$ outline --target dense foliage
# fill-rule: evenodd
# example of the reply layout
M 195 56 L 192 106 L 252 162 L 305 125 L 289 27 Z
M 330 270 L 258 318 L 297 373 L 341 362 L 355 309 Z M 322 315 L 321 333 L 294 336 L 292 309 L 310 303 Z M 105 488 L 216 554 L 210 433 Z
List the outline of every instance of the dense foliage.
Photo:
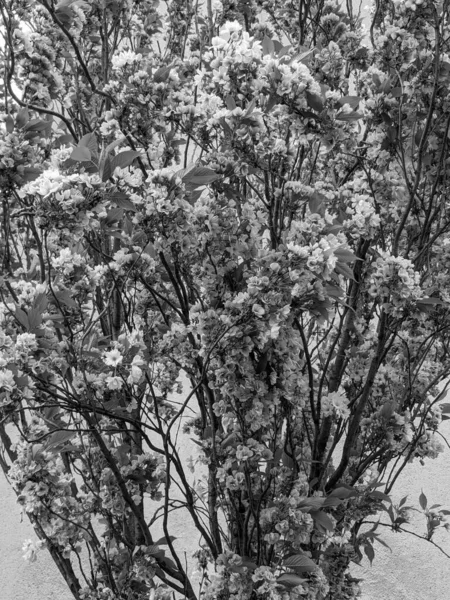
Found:
M 153 600 L 173 597 L 247 600 L 350 599 L 358 596 L 359 584 L 349 573 L 350 562 L 373 556 L 380 529 L 363 525 L 384 510 L 396 531 L 407 522 L 409 507 L 391 505 L 390 491 L 407 462 L 436 456 L 441 448 L 438 427 L 448 406 L 439 404 L 450 369 L 450 263 L 449 148 L 450 25 L 448 0 L 376 0 L 368 32 L 352 7 L 333 0 L 249 0 L 197 3 L 185 0 L 95 0 L 0 0 L 4 84 L 0 97 L 3 122 L 0 136 L 1 254 L 0 410 L 1 464 L 21 503 L 77 600 Z M 194 560 L 187 563 L 171 526 L 172 513 L 181 509 L 202 538 Z M 430 540 L 447 513 L 420 498 Z M 181 426 L 197 442 L 198 454 L 190 463 L 178 439 Z M 34 560 L 37 545 L 30 541 L 26 555 Z

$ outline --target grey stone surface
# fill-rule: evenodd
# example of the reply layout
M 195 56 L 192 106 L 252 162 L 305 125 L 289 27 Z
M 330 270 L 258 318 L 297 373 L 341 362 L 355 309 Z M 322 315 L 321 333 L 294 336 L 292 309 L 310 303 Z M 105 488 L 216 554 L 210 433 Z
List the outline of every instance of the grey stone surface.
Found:
M 354 576 L 363 578 L 363 600 L 450 600 L 450 560 L 444 556 L 432 545 L 406 534 L 395 534 L 385 529 L 383 538 L 392 549 L 392 553 L 379 544 L 372 568 L 368 563 L 353 568 Z M 22 559 L 22 545 L 25 539 L 37 539 L 26 517 L 22 520 L 15 496 L 1 473 L 0 475 L 0 600 L 72 600 L 62 578 L 45 550 L 40 552 L 36 563 L 28 564 Z M 422 488 L 427 496 L 429 505 L 438 503 L 450 508 L 450 451 L 447 447 L 437 460 L 426 462 L 424 467 L 417 463 L 409 465 L 399 480 L 394 496 L 397 500 L 409 493 L 408 504 L 418 506 L 418 498 Z M 176 545 L 185 561 L 198 545 L 198 537 L 190 521 L 181 510 L 171 514 L 169 528 L 178 538 Z M 450 555 L 450 533 L 443 531 L 437 534 L 435 540 Z M 179 443 L 186 457 L 195 452 L 195 447 L 189 439 L 181 436 Z M 410 527 L 419 534 L 425 531 L 424 517 L 417 515 Z M 450 422 L 445 422 L 442 431 L 450 440 Z M 149 503 L 149 510 L 157 507 Z
M 16 503 L 16 497 L 6 480 L 2 472 L 0 470 L 0 600 L 73 600 L 73 596 L 69 592 L 62 577 L 47 551 L 43 550 L 38 553 L 37 561 L 33 563 L 27 563 L 22 557 L 22 546 L 25 540 L 30 539 L 37 541 L 37 537 L 27 517 L 22 518 L 20 506 Z

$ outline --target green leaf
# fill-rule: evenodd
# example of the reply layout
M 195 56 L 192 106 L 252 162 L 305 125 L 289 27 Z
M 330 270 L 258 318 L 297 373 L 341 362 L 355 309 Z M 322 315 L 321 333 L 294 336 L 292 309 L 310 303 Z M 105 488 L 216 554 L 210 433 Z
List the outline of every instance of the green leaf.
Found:
M 120 168 L 125 168 L 131 165 L 137 158 L 141 156 L 139 152 L 132 150 L 127 150 L 122 152 L 121 152 L 115 156 L 111 159 L 111 171 L 114 172 L 115 168 L 119 167 Z
M 290 568 L 296 569 L 313 570 L 317 570 L 317 565 L 312 559 L 307 556 L 303 554 L 295 554 L 283 560 L 283 566 Z
M 283 451 L 282 456 L 282 462 L 283 466 L 289 469 L 294 469 L 295 465 L 295 463 L 292 457 L 288 455 L 285 451 Z
M 71 144 L 75 141 L 72 135 L 68 134 L 64 134 L 56 138 L 55 143 L 55 147 L 59 148 L 59 147 Z
M 30 308 L 28 312 L 28 320 L 30 329 L 35 329 L 39 327 L 42 323 L 42 317 L 41 313 L 38 309 L 34 308 Z
M 69 29 L 73 19 L 74 14 L 70 6 L 63 6 L 57 5 L 55 11 L 55 15 L 62 25 Z
M 369 560 L 370 562 L 371 567 L 372 565 L 372 563 L 375 556 L 375 553 L 373 547 L 370 543 L 366 543 L 364 546 L 364 552 Z
M 330 497 L 330 496 L 325 499 L 323 506 L 324 507 L 332 507 L 339 506 L 343 501 L 342 499 L 335 497 Z
M 163 558 L 165 554 L 165 551 L 158 546 L 157 544 L 152 544 L 154 545 L 148 546 L 145 550 L 146 554 L 153 556 L 157 558 Z
M 423 492 L 424 491 L 422 491 L 419 497 L 419 501 L 420 505 L 423 510 L 426 510 L 427 506 L 427 498 Z
M 369 493 L 368 496 L 375 499 L 384 501 L 388 502 L 392 505 L 392 501 L 390 497 L 386 494 L 378 490 L 374 490 Z
M 443 305 L 447 304 L 445 301 L 438 298 L 432 297 L 425 297 L 427 298 L 422 298 L 417 300 L 417 303 L 420 304 L 436 306 L 437 305 Z
M 325 512 L 321 511 L 311 511 L 310 513 L 315 523 L 319 525 L 326 530 L 330 531 L 334 531 L 335 526 L 334 526 L 333 522 L 330 518 Z
M 354 275 L 352 269 L 350 269 L 347 265 L 347 264 L 340 262 L 338 262 L 335 267 L 335 271 L 339 274 L 349 279 L 354 280 Z
M 341 106 L 348 104 L 352 109 L 356 109 L 358 107 L 361 100 L 362 99 L 357 96 L 344 96 L 338 100 L 338 104 Z
M 110 197 L 111 202 L 113 202 L 117 206 L 125 210 L 129 210 L 135 212 L 137 211 L 136 207 L 126 194 L 122 192 L 114 192 Z
M 111 177 L 113 173 L 111 167 L 111 160 L 109 156 L 108 155 L 101 159 L 100 164 L 100 174 L 102 181 L 102 182 L 106 182 Z
M 73 299 L 68 290 L 63 290 L 55 293 L 56 300 L 60 303 L 61 303 L 71 308 L 78 308 L 77 304 Z
M 324 103 L 321 97 L 315 94 L 311 94 L 310 92 L 306 92 L 306 98 L 308 106 L 317 112 L 320 113 L 324 110 Z
M 246 556 L 242 557 L 241 565 L 251 571 L 255 571 L 257 569 L 258 565 L 250 558 Z
M 335 489 L 328 495 L 331 497 L 336 497 L 342 499 L 348 499 L 349 497 L 353 497 L 357 495 L 357 493 L 355 489 L 343 487 L 340 487 Z
M 5 124 L 7 133 L 12 133 L 14 129 L 14 122 L 13 118 L 9 115 L 7 115 L 5 119 Z
M 120 145 L 125 141 L 126 141 L 126 138 L 127 137 L 123 136 L 109 144 L 105 149 L 105 155 L 107 155 L 111 153 L 113 149 L 119 146 Z
M 235 109 L 237 105 L 236 104 L 234 97 L 232 95 L 228 94 L 225 99 L 225 102 L 227 109 L 231 111 Z
M 263 54 L 265 55 L 270 54 L 274 54 L 275 50 L 275 46 L 273 41 L 266 35 L 265 35 L 262 41 L 262 46 Z
M 39 177 L 41 173 L 42 172 L 40 168 L 36 167 L 25 167 L 22 174 L 22 178 L 25 182 L 29 182 L 33 181 Z
M 362 114 L 355 111 L 349 112 L 349 113 L 341 111 L 336 115 L 336 119 L 339 120 L 347 122 L 351 122 L 356 121 L 364 117 L 363 116 Z
M 85 135 L 79 140 L 78 147 L 85 147 L 89 149 L 92 154 L 97 155 L 98 153 L 98 144 L 96 135 L 94 133 L 90 133 Z
M 196 187 L 199 186 L 208 185 L 212 183 L 218 179 L 220 179 L 220 175 L 211 169 L 206 167 L 194 167 L 187 172 L 182 178 L 183 183 L 192 185 Z
M 299 502 L 298 507 L 301 510 L 305 512 L 308 510 L 316 510 L 323 507 L 325 501 L 325 497 L 309 497 Z
M 168 544 L 168 541 L 166 537 L 164 537 L 166 536 L 162 537 L 158 540 L 154 542 L 155 547 L 156 546 Z M 169 536 L 169 540 L 172 542 L 179 538 L 176 537 L 174 536 Z
M 309 209 L 312 214 L 319 214 L 323 217 L 325 212 L 326 196 L 318 192 L 314 192 L 308 202 Z
M 338 260 L 345 263 L 350 263 L 355 261 L 356 260 L 361 260 L 363 259 L 357 257 L 354 253 L 349 250 L 345 248 L 340 247 L 335 250 L 334 253 Z
M 109 226 L 116 222 L 120 221 L 123 217 L 123 209 L 119 208 L 109 210 L 105 219 L 105 223 L 108 227 Z
M 91 151 L 85 146 L 78 146 L 73 149 L 71 156 L 69 158 L 72 160 L 79 162 L 87 162 L 91 161 Z
M 338 286 L 336 286 L 331 284 L 327 284 L 323 287 L 327 295 L 333 298 L 342 298 L 344 295 L 344 291 Z
M 232 447 L 236 447 L 237 445 L 237 439 L 238 441 L 237 435 L 234 431 L 224 438 L 220 445 L 224 449 L 231 446 Z
M 302 584 L 303 583 L 308 581 L 308 580 L 297 575 L 293 573 L 284 573 L 277 578 L 277 583 L 285 587 L 292 588 Z
M 76 432 L 63 430 L 62 431 L 58 431 L 50 435 L 45 442 L 46 450 L 55 450 L 63 445 L 67 442 L 72 439 L 76 436 Z
M 172 69 L 172 65 L 169 66 L 161 67 L 154 73 L 153 78 L 155 83 L 161 83 L 166 82 L 168 78 L 171 70 Z
M 29 113 L 27 109 L 25 108 L 21 108 L 18 112 L 16 118 L 16 125 L 18 129 L 19 129 L 23 128 L 26 123 L 28 122 L 29 118 Z
M 52 122 L 48 121 L 44 121 L 39 119 L 31 119 L 23 128 L 23 130 L 27 132 L 37 132 L 42 131 L 50 127 Z
M 16 307 L 15 313 L 15 317 L 24 328 L 28 330 L 30 328 L 27 313 L 26 315 L 25 311 L 18 307 Z

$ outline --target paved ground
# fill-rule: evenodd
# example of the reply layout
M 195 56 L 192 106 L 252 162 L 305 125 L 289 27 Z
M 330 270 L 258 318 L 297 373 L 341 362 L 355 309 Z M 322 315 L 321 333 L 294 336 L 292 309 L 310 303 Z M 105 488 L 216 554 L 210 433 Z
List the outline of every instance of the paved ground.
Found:
M 385 539 L 393 550 L 392 554 L 380 545 L 373 565 L 353 568 L 354 576 L 365 579 L 363 600 L 448 600 L 450 596 L 450 559 L 446 558 L 435 548 L 429 544 L 404 534 L 393 534 L 386 530 Z M 0 600 L 72 600 L 60 575 L 45 550 L 39 553 L 37 562 L 28 565 L 22 558 L 22 543 L 27 538 L 36 539 L 28 520 L 21 521 L 20 508 L 16 503 L 15 497 L 1 473 L 0 481 Z M 450 451 L 448 448 L 436 461 L 430 461 L 423 467 L 418 463 L 408 469 L 399 482 L 397 499 L 409 493 L 411 502 L 418 506 L 418 497 L 422 488 L 428 497 L 429 505 L 440 503 L 450 508 Z M 172 517 L 172 530 L 178 538 L 177 545 L 188 553 L 195 549 L 198 539 L 181 513 L 175 513 Z M 436 539 L 450 555 L 450 534 L 443 531 Z M 181 442 L 187 454 L 194 451 L 192 443 L 186 439 Z M 424 522 L 419 519 L 414 530 L 424 532 Z M 443 432 L 450 440 L 450 422 L 446 422 Z

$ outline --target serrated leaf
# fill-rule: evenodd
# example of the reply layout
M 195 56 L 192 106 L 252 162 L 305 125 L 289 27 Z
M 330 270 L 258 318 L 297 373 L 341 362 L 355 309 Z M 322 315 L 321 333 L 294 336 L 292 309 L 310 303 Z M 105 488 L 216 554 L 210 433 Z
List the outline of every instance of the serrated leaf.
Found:
M 22 178 L 24 182 L 29 182 L 33 181 L 38 178 L 41 174 L 42 172 L 40 168 L 34 167 L 25 167 L 22 174 Z
M 41 313 L 38 309 L 34 308 L 30 308 L 28 312 L 28 320 L 30 329 L 35 329 L 39 327 L 42 323 L 42 317 Z
M 63 445 L 67 442 L 72 439 L 76 436 L 76 432 L 63 430 L 64 431 L 58 431 L 50 435 L 47 439 L 45 443 L 46 450 L 55 449 Z
M 81 138 L 78 144 L 78 147 L 85 147 L 89 149 L 92 154 L 97 155 L 98 153 L 98 144 L 96 136 L 94 133 L 88 133 Z
M 29 378 L 26 376 L 14 376 L 14 380 L 17 387 L 22 388 L 27 387 L 29 383 Z
M 256 106 L 256 100 L 254 97 L 253 100 L 247 105 L 245 115 L 246 116 L 252 115 L 251 114 Z
M 303 511 L 311 510 L 316 510 L 323 507 L 325 501 L 325 497 L 309 497 L 302 500 L 298 503 L 298 508 Z
M 100 166 L 100 171 L 102 182 L 105 182 L 109 180 L 113 173 L 111 166 L 111 160 L 109 156 L 105 156 L 101 161 Z
M 372 565 L 372 563 L 375 556 L 375 553 L 372 545 L 368 543 L 367 542 L 364 546 L 364 552 L 365 554 L 369 560 L 371 567 Z
M 323 216 L 325 211 L 325 207 L 326 199 L 325 195 L 318 192 L 314 192 L 310 198 L 308 202 L 309 209 L 312 214 L 319 214 Z
M 235 432 L 232 432 L 224 438 L 220 445 L 222 449 L 224 449 L 228 447 L 236 447 L 237 445 L 238 440 L 237 436 Z
M 5 124 L 7 133 L 12 133 L 14 129 L 14 122 L 13 118 L 9 115 L 7 115 L 5 119 Z
M 243 556 L 241 561 L 241 565 L 251 571 L 253 571 L 257 569 L 258 565 L 250 558 L 246 556 Z
M 341 298 L 344 296 L 344 292 L 340 287 L 330 284 L 326 284 L 324 287 L 324 291 L 325 291 L 327 296 L 329 296 L 333 298 Z
M 164 66 L 166 67 L 161 67 L 154 73 L 153 78 L 155 83 L 161 83 L 167 81 L 169 75 L 172 68 L 172 66 Z
M 18 112 L 16 116 L 16 120 L 15 122 L 18 129 L 21 129 L 28 122 L 29 118 L 29 113 L 27 109 L 25 108 L 21 108 Z
M 306 99 L 308 106 L 317 112 L 320 113 L 324 110 L 324 103 L 321 97 L 315 94 L 311 94 L 310 92 L 306 92 L 305 97 L 306 95 Z
M 44 121 L 39 119 L 31 119 L 23 128 L 23 130 L 27 132 L 37 132 L 42 131 L 50 127 L 52 122 L 48 121 Z
M 354 254 L 354 253 L 349 250 L 345 248 L 337 248 L 334 252 L 335 256 L 339 259 L 338 260 L 345 263 L 349 263 L 353 262 L 357 260 L 363 260 L 359 258 Z
M 336 119 L 339 120 L 346 122 L 353 122 L 363 118 L 362 114 L 355 111 L 349 112 L 349 113 L 341 111 L 336 115 Z
M 340 505 L 343 501 L 342 499 L 335 497 L 327 497 L 324 502 L 323 507 L 335 507 Z
M 45 293 L 40 293 L 35 296 L 35 298 L 33 302 L 33 308 L 34 308 L 38 309 L 41 313 L 45 310 L 48 305 L 48 299 Z
M 290 456 L 283 450 L 282 455 L 282 465 L 288 469 L 294 469 L 295 465 L 295 463 L 292 457 Z
M 346 104 L 348 104 L 352 109 L 356 109 L 358 107 L 361 100 L 362 99 L 357 96 L 344 96 L 338 100 L 338 104 L 342 106 Z
M 392 553 L 392 550 L 388 544 L 383 540 L 379 537 L 378 538 L 378 533 L 375 537 L 375 540 L 383 546 L 390 550 Z
M 423 492 L 422 490 L 421 493 L 419 497 L 419 501 L 420 505 L 423 510 L 426 510 L 427 506 L 427 498 Z
M 105 149 L 104 151 L 106 155 L 110 154 L 114 148 L 118 147 L 120 145 L 125 141 L 126 141 L 126 138 L 127 137 L 123 136 L 109 144 Z
M 206 167 L 194 167 L 187 172 L 182 178 L 183 183 L 195 186 L 208 185 L 212 183 L 218 179 L 220 179 L 220 175 L 211 169 Z
M 425 297 L 427 298 L 422 298 L 417 300 L 417 303 L 427 305 L 442 305 L 447 304 L 446 302 L 438 298 L 432 297 Z
M 55 147 L 59 148 L 60 147 L 66 145 L 68 145 L 74 142 L 74 137 L 70 134 L 64 134 L 56 138 L 55 143 Z
M 107 215 L 105 219 L 105 223 L 108 227 L 109 226 L 116 222 L 120 221 L 123 217 L 123 209 L 119 208 L 115 208 L 108 211 Z
M 91 160 L 91 151 L 85 146 L 78 146 L 73 149 L 71 156 L 69 158 L 72 160 L 79 162 L 90 162 Z
M 313 519 L 315 523 L 321 526 L 325 529 L 329 531 L 334 531 L 335 526 L 333 522 L 327 513 L 320 511 L 311 511 L 310 514 Z
M 110 197 L 111 202 L 112 202 L 117 206 L 125 210 L 129 210 L 135 212 L 137 211 L 136 207 L 126 194 L 122 192 L 114 192 Z
M 352 270 L 353 269 L 350 269 L 346 263 L 338 262 L 335 267 L 335 271 L 339 274 L 349 279 L 354 280 L 354 274 Z
M 16 307 L 15 313 L 15 317 L 24 328 L 28 330 L 29 328 L 29 324 L 28 317 L 24 310 L 18 307 Z
M 329 495 L 329 497 L 336 497 L 342 499 L 348 499 L 349 497 L 353 497 L 357 495 L 357 494 L 356 490 L 347 488 L 345 487 L 341 487 L 334 489 Z
M 137 158 L 141 156 L 139 152 L 132 150 L 126 150 L 121 152 L 115 156 L 111 159 L 111 167 L 112 173 L 118 167 L 123 169 L 131 165 Z
M 153 545 L 147 547 L 145 551 L 147 555 L 153 556 L 157 558 L 163 558 L 165 554 L 165 551 L 158 546 L 157 544 L 153 544 Z
M 386 494 L 378 490 L 374 490 L 367 495 L 370 497 L 379 500 L 388 501 L 391 505 L 392 501 L 391 498 Z
M 236 107 L 237 106 L 234 98 L 232 95 L 228 94 L 225 99 L 225 104 L 227 109 L 231 111 L 233 111 Z
M 262 46 L 263 54 L 265 55 L 270 54 L 274 54 L 275 50 L 275 46 L 273 41 L 266 35 L 265 35 L 262 41 Z
M 154 542 L 155 547 L 156 546 L 169 544 L 168 543 L 168 541 L 166 537 L 162 537 L 158 540 Z M 176 537 L 174 536 L 169 536 L 169 540 L 172 542 L 179 538 Z
M 77 304 L 73 299 L 70 294 L 67 290 L 63 290 L 55 293 L 56 300 L 61 303 L 71 308 L 78 308 Z
M 286 587 L 291 588 L 295 587 L 303 583 L 309 581 L 293 573 L 284 573 L 277 578 L 277 583 Z
M 403 91 L 401 87 L 395 87 L 390 90 L 390 93 L 393 98 L 398 98 L 402 96 L 403 95 Z
M 450 403 L 443 403 L 439 405 L 442 412 L 442 413 L 446 414 L 450 414 Z
M 301 568 L 307 570 L 313 570 L 317 569 L 317 566 L 312 559 L 307 556 L 303 554 L 297 554 L 286 558 L 283 562 L 283 566 L 290 568 L 296 569 Z

